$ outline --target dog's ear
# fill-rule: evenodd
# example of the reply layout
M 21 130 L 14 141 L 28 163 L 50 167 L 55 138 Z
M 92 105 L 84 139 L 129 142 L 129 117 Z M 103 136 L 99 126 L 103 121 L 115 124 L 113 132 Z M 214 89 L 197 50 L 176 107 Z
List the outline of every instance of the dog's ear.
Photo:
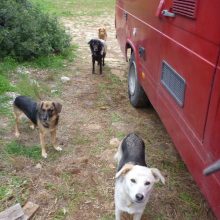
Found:
M 53 104 L 57 112 L 60 113 L 62 109 L 62 105 L 60 103 L 56 102 L 57 103 L 53 102 Z
M 121 169 L 118 173 L 117 171 L 115 178 L 117 179 L 118 177 L 126 175 L 134 166 L 133 164 L 125 164 Z
M 157 182 L 161 181 L 164 185 L 165 183 L 165 179 L 161 173 L 157 168 L 151 168 L 151 171 L 156 181 Z

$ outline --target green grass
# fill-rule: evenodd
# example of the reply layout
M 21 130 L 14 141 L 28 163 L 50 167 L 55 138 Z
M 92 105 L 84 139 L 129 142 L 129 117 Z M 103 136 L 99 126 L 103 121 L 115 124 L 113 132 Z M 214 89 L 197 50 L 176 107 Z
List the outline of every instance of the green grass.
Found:
M 0 75 L 2 75 L 6 76 L 17 68 L 18 64 L 15 60 L 9 57 L 8 57 L 4 58 L 4 59 L 0 61 Z
M 110 215 L 105 215 L 101 217 L 101 220 L 114 220 L 115 218 L 113 214 L 108 214 Z
M 29 96 L 33 98 L 39 98 L 40 96 L 40 92 L 41 88 L 40 87 L 37 83 L 36 81 L 31 81 L 28 75 L 21 75 L 20 78 L 19 82 L 17 84 L 16 89 L 19 94 Z
M 181 192 L 179 195 L 180 200 L 185 203 L 186 206 L 187 204 L 187 207 L 191 207 L 192 211 L 193 209 L 195 213 L 199 210 L 199 207 L 194 200 L 192 196 L 193 195 L 191 195 L 187 192 Z
M 72 62 L 76 57 L 76 53 L 78 46 L 76 45 L 74 45 L 64 51 L 63 54 L 57 55 L 53 55 L 42 57 L 40 57 L 29 62 L 25 62 L 24 65 L 24 66 L 37 68 L 42 69 L 61 70 L 65 68 L 65 63 L 68 62 Z
M 7 197 L 7 195 L 11 194 L 10 189 L 9 188 L 4 186 L 0 186 L 0 201 Z
M 40 160 L 41 158 L 41 151 L 39 146 L 35 146 L 27 147 L 22 145 L 16 141 L 12 141 L 12 142 L 6 145 L 4 149 L 5 153 L 9 154 L 7 155 L 18 156 L 24 156 L 28 158 L 30 158 L 36 160 Z
M 111 120 L 114 124 L 114 122 L 118 122 L 122 121 L 122 119 L 120 115 L 116 113 L 112 113 L 111 116 Z
M 2 75 L 0 75 L 0 95 L 4 94 L 6 92 L 13 91 L 14 89 L 10 84 L 9 80 L 4 76 Z
M 92 142 L 90 141 L 92 140 L 88 139 L 90 138 L 84 135 L 80 134 L 78 135 L 77 136 L 73 138 L 72 144 L 75 146 L 76 145 L 86 145 Z
M 58 69 L 60 71 L 65 68 L 65 63 L 73 61 L 75 57 L 77 47 L 75 46 L 68 49 L 64 55 L 41 57 L 37 59 L 30 62 L 18 63 L 13 60 L 14 59 L 8 58 L 5 59 L 0 62 L 0 115 L 8 115 L 10 112 L 10 107 L 8 104 L 11 98 L 4 95 L 7 92 L 15 92 L 21 95 L 29 96 L 35 99 L 40 99 L 44 94 L 44 96 L 49 93 L 49 89 L 46 83 L 42 82 L 38 82 L 29 74 L 18 73 L 17 70 L 18 68 L 23 69 L 34 68 L 39 69 L 48 69 L 54 72 L 50 74 L 52 80 L 55 80 L 54 74 L 55 76 Z M 10 82 L 13 77 L 15 86 L 11 86 Z M 59 94 L 59 90 L 57 93 Z
M 114 8 L 115 0 L 95 0 L 97 1 L 91 0 L 70 0 L 66 1 L 54 0 L 31 0 L 32 3 L 38 4 L 41 9 L 45 12 L 49 13 L 54 14 L 57 16 L 62 16 L 66 17 L 73 16 L 79 17 L 77 16 L 98 16 L 103 14 L 104 12 L 109 13 L 113 13 Z
M 65 209 L 63 208 L 61 209 L 59 209 L 55 214 L 55 218 L 54 216 L 53 220 L 60 220 L 65 219 L 66 215 L 67 214 Z
M 1 212 L 4 208 L 3 204 L 7 204 L 7 206 L 14 205 L 15 203 L 19 203 L 22 205 L 24 205 L 25 201 L 27 201 L 29 195 L 28 184 L 29 184 L 28 179 L 17 176 L 11 175 L 13 176 L 9 176 L 1 172 L 0 173 L 0 210 Z
M 117 137 L 120 141 L 121 140 L 127 135 L 123 132 L 118 131 L 117 133 L 116 131 L 116 139 Z
M 4 94 L 5 92 L 14 91 L 14 87 L 10 84 L 10 81 L 8 76 L 11 72 L 15 70 L 17 66 L 17 64 L 13 59 L 6 57 L 8 58 L 2 59 L 4 60 L 0 62 L 0 95 Z
M 12 116 L 11 107 L 11 105 L 9 103 L 11 99 L 10 97 L 4 95 L 0 95 L 0 115 L 2 115 L 10 117 Z

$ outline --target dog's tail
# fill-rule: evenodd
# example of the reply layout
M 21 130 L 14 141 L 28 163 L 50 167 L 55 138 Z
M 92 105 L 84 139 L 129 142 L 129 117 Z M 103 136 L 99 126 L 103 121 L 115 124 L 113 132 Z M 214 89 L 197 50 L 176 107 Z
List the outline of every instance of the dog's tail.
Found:
M 122 141 L 117 140 L 119 139 L 114 139 L 116 140 L 112 141 L 112 145 L 118 146 L 118 149 L 115 155 L 114 156 L 114 160 L 118 161 L 117 162 L 118 164 L 122 157 L 122 148 L 121 147 Z

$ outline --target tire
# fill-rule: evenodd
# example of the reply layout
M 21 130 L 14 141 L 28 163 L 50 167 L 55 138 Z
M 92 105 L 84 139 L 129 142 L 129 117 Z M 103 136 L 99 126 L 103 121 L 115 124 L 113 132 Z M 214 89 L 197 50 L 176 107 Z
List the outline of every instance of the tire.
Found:
M 136 64 L 134 53 L 132 53 L 130 59 L 129 63 L 128 80 L 128 94 L 131 105 L 136 108 L 145 107 L 149 105 L 149 101 L 145 93 L 138 80 Z

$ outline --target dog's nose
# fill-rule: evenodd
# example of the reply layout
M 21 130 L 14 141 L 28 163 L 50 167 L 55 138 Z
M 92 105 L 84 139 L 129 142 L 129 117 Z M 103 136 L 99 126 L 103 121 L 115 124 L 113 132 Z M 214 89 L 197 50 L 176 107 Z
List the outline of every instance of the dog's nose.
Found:
M 48 116 L 46 115 L 44 116 L 43 117 L 43 121 L 47 121 L 48 120 Z
M 139 201 L 143 200 L 144 196 L 142 194 L 138 193 L 137 195 L 136 193 L 136 197 L 137 201 Z

